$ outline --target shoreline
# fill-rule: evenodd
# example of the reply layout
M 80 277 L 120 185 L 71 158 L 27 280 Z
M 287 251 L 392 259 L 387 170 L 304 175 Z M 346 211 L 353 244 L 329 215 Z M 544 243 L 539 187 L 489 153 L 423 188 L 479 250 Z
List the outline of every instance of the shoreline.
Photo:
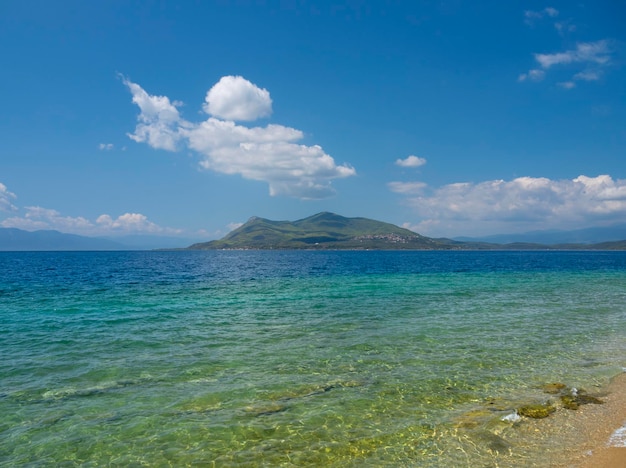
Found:
M 506 457 L 501 460 L 503 466 L 525 466 L 563 468 L 626 468 L 626 370 L 612 378 L 604 385 L 589 390 L 588 395 L 599 398 L 603 404 L 583 404 L 576 411 L 561 407 L 548 417 L 538 419 L 526 418 L 513 431 L 506 434 L 505 439 L 517 448 L 517 455 L 510 459 Z
M 588 443 L 572 459 L 573 466 L 581 468 L 614 468 L 626 466 L 626 371 L 612 378 L 607 390 L 607 395 L 603 398 L 606 404 L 600 405 L 588 405 L 590 409 L 579 427 L 587 436 Z
M 563 442 L 563 462 L 549 463 L 549 466 L 574 468 L 620 468 L 626 466 L 626 371 L 614 377 L 600 396 L 604 404 L 600 405 L 586 405 L 578 410 L 565 413 L 562 417 L 555 418 L 554 423 L 559 425 L 563 430 L 557 438 Z

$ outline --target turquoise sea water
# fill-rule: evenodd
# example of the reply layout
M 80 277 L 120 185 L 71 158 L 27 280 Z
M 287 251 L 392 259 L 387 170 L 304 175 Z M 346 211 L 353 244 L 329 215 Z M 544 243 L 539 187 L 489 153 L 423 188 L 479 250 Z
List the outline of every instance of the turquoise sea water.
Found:
M 526 421 L 501 421 L 522 404 L 551 399 L 541 388 L 552 381 L 591 391 L 601 388 L 626 365 L 626 252 L 252 252 L 214 252 L 0 253 L 0 466 L 516 466 L 541 466 L 550 454 L 523 437 Z

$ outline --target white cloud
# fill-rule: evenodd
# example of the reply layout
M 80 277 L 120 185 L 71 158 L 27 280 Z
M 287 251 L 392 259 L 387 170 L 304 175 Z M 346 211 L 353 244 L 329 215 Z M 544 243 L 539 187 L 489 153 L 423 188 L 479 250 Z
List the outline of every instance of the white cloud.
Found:
M 62 232 L 83 235 L 137 234 L 180 234 L 182 230 L 161 227 L 148 220 L 145 215 L 134 213 L 127 213 L 115 219 L 105 214 L 98 217 L 95 223 L 83 217 L 64 216 L 56 210 L 35 206 L 25 207 L 25 216 L 16 216 L 5 219 L 0 224 L 4 227 L 12 227 L 27 230 L 57 230 Z
M 414 156 L 416 155 L 411 155 L 404 159 L 397 159 L 395 164 L 402 167 L 419 167 L 426 164 L 427 160 L 425 158 Z
M 536 60 L 545 70 L 555 65 L 575 63 L 595 63 L 601 65 L 609 64 L 611 51 L 608 40 L 601 40 L 596 42 L 584 43 L 577 43 L 576 48 L 567 51 L 550 54 L 533 54 Z
M 354 169 L 348 166 L 337 166 L 332 157 L 326 154 L 320 146 L 315 145 L 311 146 L 300 145 L 290 142 L 301 137 L 301 133 L 293 129 L 276 125 L 270 125 L 264 128 L 249 128 L 211 118 L 199 126 L 186 132 L 189 142 L 189 147 L 206 156 L 199 164 L 205 169 L 227 174 L 238 174 L 247 179 L 268 182 L 271 196 L 284 195 L 298 198 L 313 199 L 325 198 L 335 193 L 330 184 L 330 179 L 354 175 Z
M 180 231 L 169 228 L 163 228 L 148 220 L 148 219 L 145 215 L 137 213 L 125 213 L 114 220 L 110 215 L 104 214 L 95 219 L 98 226 L 106 231 L 113 232 L 152 233 L 150 234 L 163 233 L 168 233 L 172 234 L 181 232 Z
M 401 194 L 418 194 L 423 192 L 427 188 L 427 184 L 422 182 L 401 182 L 396 181 L 390 182 L 388 184 L 389 189 L 393 192 Z
M 128 87 L 132 94 L 132 99 L 133 103 L 137 104 L 141 111 L 138 117 L 139 122 L 133 134 L 127 134 L 130 138 L 137 142 L 144 142 L 149 144 L 152 148 L 174 151 L 177 147 L 177 143 L 180 138 L 179 129 L 180 131 L 181 119 L 178 110 L 176 106 L 182 104 L 177 102 L 172 103 L 166 96 L 155 96 L 149 95 L 138 85 L 124 78 L 123 82 Z
M 591 81 L 596 81 L 601 79 L 602 72 L 600 71 L 585 70 L 576 74 L 572 77 L 576 80 Z
M 172 235 L 183 234 L 182 230 L 159 226 L 149 220 L 145 215 L 137 213 L 126 213 L 114 219 L 107 214 L 100 215 L 95 222 L 81 216 L 74 217 L 62 215 L 59 211 L 39 206 L 28 206 L 23 208 L 24 214 L 12 216 L 0 221 L 0 226 L 7 228 L 11 227 L 30 231 L 37 230 L 56 230 L 66 233 L 85 235 L 138 234 L 165 234 Z M 18 197 L 9 191 L 4 184 L 0 183 L 0 211 L 11 212 L 17 212 L 21 210 L 10 202 Z
M 244 223 L 238 222 L 232 222 L 227 225 L 227 228 L 229 232 L 234 230 L 242 226 L 243 226 Z
M 572 89 L 577 86 L 576 85 L 573 81 L 569 81 L 565 82 L 561 82 L 557 83 L 558 86 L 565 89 Z
M 236 121 L 250 121 L 271 115 L 272 111 L 272 101 L 269 93 L 266 89 L 262 89 L 240 76 L 223 76 L 208 92 L 205 99 L 204 109 L 207 113 L 219 118 Z
M 58 211 L 37 206 L 24 207 L 26 214 L 22 217 L 17 216 L 5 219 L 1 224 L 4 227 L 12 227 L 27 230 L 51 229 L 69 233 L 75 233 L 88 232 L 93 226 L 86 218 L 63 216 Z
M 109 151 L 113 149 L 114 147 L 115 146 L 111 143 L 100 143 L 98 147 L 99 147 L 100 150 L 105 151 Z
M 478 183 L 456 183 L 429 190 L 427 194 L 411 196 L 408 191 L 407 203 L 422 217 L 421 223 L 413 225 L 414 229 L 430 235 L 470 235 L 499 232 L 510 232 L 537 229 L 585 227 L 600 223 L 626 219 L 626 180 L 614 180 L 608 175 L 589 177 L 582 175 L 572 180 L 553 180 L 546 178 L 521 177 L 509 181 L 495 180 Z
M 12 211 L 16 211 L 17 207 L 11 201 L 17 198 L 15 194 L 9 191 L 7 187 L 4 184 L 0 183 L 0 211 L 3 211 L 7 212 Z
M 576 72 L 571 79 L 558 84 L 560 86 L 571 90 L 575 85 L 573 80 L 597 81 L 602 73 L 601 68 L 611 65 L 612 61 L 612 55 L 614 51 L 609 40 L 599 40 L 599 41 L 583 43 L 577 43 L 575 48 L 562 52 L 547 54 L 535 53 L 534 57 L 536 61 L 541 67 L 541 69 L 533 69 L 526 73 L 520 74 L 517 81 L 524 81 L 528 80 L 537 81 L 541 81 L 545 76 L 546 71 L 557 66 L 569 66 L 569 68 L 579 68 L 583 66 L 584 70 Z
M 140 86 L 125 79 L 125 83 L 133 95 L 133 100 L 140 108 L 139 123 L 135 132 L 130 137 L 139 142 L 144 142 L 155 148 L 174 151 L 180 143 L 201 154 L 200 168 L 231 175 L 238 174 L 244 178 L 268 183 L 270 195 L 284 195 L 305 199 L 317 199 L 327 197 L 335 193 L 330 182 L 334 179 L 356 175 L 355 169 L 348 165 L 336 165 L 335 160 L 318 145 L 308 146 L 295 143 L 304 136 L 300 130 L 280 125 L 270 124 L 264 127 L 248 127 L 235 123 L 234 119 L 245 120 L 259 117 L 271 113 L 271 100 L 268 92 L 257 87 L 241 77 L 224 77 L 208 92 L 205 110 L 214 114 L 206 120 L 196 124 L 184 120 L 167 97 L 149 95 Z

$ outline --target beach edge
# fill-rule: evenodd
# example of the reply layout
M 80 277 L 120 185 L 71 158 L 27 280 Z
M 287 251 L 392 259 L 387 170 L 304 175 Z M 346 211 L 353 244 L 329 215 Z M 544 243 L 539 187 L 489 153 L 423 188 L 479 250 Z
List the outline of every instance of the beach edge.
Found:
M 626 368 L 625 371 L 615 376 L 609 384 L 607 395 L 603 399 L 606 403 L 602 405 L 589 405 L 587 414 L 581 421 L 579 430 L 586 435 L 586 442 L 581 445 L 580 451 L 576 451 L 567 466 L 581 468 L 617 468 L 626 467 Z

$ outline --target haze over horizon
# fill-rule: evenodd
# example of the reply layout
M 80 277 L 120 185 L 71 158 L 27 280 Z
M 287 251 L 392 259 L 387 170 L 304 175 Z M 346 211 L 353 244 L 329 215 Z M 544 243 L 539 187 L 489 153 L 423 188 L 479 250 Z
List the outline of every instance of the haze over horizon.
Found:
M 610 1 L 576 4 L 569 2 L 413 2 L 217 1 L 195 4 L 174 1 L 119 3 L 8 1 L 0 4 L 0 85 L 4 106 L 0 152 L 0 226 L 29 230 L 48 229 L 88 236 L 156 235 L 215 240 L 253 216 L 277 220 L 298 220 L 322 211 L 386 221 L 431 237 L 481 236 L 541 230 L 569 230 L 625 223 L 626 217 L 626 139 L 625 6 Z

